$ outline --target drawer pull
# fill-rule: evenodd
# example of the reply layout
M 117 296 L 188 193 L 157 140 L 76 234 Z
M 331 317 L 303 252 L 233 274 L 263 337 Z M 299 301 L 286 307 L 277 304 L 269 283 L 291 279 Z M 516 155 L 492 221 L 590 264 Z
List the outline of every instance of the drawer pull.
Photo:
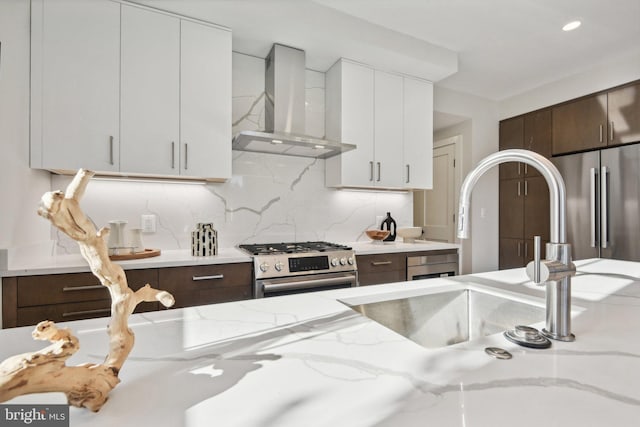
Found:
M 78 291 L 88 290 L 103 289 L 107 289 L 102 285 L 89 285 L 85 286 L 81 286 L 65 287 L 63 288 L 63 292 Z
M 111 308 L 106 308 L 104 309 L 100 309 L 88 310 L 71 312 L 62 314 L 62 317 L 69 317 L 81 315 L 87 315 L 105 313 L 109 313 L 111 312 Z
M 375 266 L 379 266 L 388 265 L 392 264 L 392 261 L 375 261 L 370 263 L 372 264 L 370 265 Z
M 216 274 L 218 275 L 200 276 L 193 276 L 192 280 L 195 281 L 209 280 L 218 279 L 223 279 L 225 275 L 221 274 Z

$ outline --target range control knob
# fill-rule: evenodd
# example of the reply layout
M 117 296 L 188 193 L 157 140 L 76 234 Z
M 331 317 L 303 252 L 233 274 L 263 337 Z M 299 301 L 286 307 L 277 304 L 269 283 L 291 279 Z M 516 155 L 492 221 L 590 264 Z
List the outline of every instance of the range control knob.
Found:
M 345 259 L 344 257 L 340 259 L 340 264 L 343 266 L 345 266 L 347 263 L 346 257 Z
M 354 260 L 353 257 L 349 257 L 347 261 L 349 265 L 353 265 L 354 264 Z
M 337 258 L 333 258 L 332 260 L 331 258 L 331 265 L 334 267 L 338 266 L 339 262 Z
M 282 269 L 284 265 L 282 262 L 278 261 L 279 262 L 276 262 L 274 266 L 275 268 L 278 272 L 282 271 Z
M 269 268 L 269 264 L 265 262 L 263 262 L 259 267 L 262 272 L 266 272 Z

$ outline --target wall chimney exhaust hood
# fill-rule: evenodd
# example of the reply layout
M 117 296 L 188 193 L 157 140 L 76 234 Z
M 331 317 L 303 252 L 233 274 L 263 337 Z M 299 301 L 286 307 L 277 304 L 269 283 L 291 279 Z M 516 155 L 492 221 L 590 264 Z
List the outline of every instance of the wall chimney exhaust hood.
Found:
M 233 138 L 232 146 L 234 150 L 326 159 L 356 148 L 355 145 L 304 135 L 305 129 L 305 51 L 278 44 L 274 44 L 266 60 L 265 89 L 266 93 L 265 110 L 265 131 L 242 131 Z

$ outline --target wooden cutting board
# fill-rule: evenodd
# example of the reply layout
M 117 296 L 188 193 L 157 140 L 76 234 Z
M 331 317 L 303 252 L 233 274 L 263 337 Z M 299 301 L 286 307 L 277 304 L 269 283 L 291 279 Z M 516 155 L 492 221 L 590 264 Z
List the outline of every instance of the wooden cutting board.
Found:
M 109 256 L 110 259 L 115 261 L 122 260 L 128 260 L 148 258 L 158 256 L 162 253 L 160 249 L 145 249 L 144 251 L 130 254 L 117 255 L 113 255 Z

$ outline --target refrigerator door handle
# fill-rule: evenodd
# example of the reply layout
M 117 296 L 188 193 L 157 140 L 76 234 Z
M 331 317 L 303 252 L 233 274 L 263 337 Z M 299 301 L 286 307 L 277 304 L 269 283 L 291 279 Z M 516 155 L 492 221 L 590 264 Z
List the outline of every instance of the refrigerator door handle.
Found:
M 601 237 L 601 248 L 608 248 L 608 225 L 608 190 L 609 178 L 608 174 L 609 172 L 607 166 L 602 166 L 601 171 L 601 188 L 600 201 L 601 229 L 600 233 Z
M 599 245 L 598 238 L 598 234 L 597 221 L 598 215 L 597 211 L 598 207 L 596 190 L 598 181 L 598 172 L 597 168 L 591 168 L 590 171 L 590 236 L 590 246 L 594 248 Z

